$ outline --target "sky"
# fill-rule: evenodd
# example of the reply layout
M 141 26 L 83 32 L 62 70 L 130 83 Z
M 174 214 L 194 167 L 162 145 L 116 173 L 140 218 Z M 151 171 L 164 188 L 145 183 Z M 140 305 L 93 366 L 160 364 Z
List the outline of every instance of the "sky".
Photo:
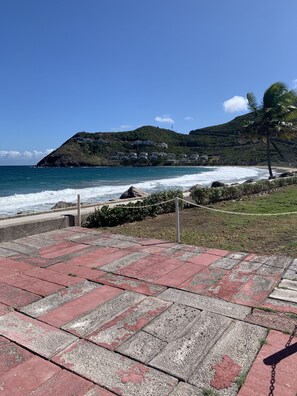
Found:
M 34 164 L 79 131 L 106 132 L 132 130 L 143 125 L 153 125 L 184 133 L 199 128 L 226 122 L 248 111 L 246 105 L 246 92 L 254 92 L 260 102 L 264 92 L 273 82 L 283 81 L 291 88 L 297 87 L 297 23 L 297 0 L 0 0 L 0 165 Z

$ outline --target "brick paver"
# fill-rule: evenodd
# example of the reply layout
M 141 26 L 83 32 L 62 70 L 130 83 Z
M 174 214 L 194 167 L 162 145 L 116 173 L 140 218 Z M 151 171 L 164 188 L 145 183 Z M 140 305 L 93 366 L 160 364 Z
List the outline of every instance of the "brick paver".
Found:
M 202 396 L 207 394 L 222 396 L 268 396 L 272 361 L 277 362 L 274 396 L 296 396 L 297 339 L 289 336 L 297 324 L 297 259 L 204 248 L 151 239 L 135 238 L 78 227 L 73 227 L 0 244 L 0 393 L 4 395 L 21 395 L 110 396 L 114 395 L 145 396 Z

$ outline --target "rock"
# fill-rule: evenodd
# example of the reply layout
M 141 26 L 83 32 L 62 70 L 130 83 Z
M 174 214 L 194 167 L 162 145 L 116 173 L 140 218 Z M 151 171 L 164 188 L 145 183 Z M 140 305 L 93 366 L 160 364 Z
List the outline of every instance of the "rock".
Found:
M 148 196 L 148 194 L 132 186 L 120 196 L 120 199 L 135 198 L 143 198 Z
M 285 173 L 281 173 L 279 176 L 279 178 L 288 177 L 294 176 L 295 175 L 291 172 L 283 172 Z
M 225 186 L 225 183 L 218 181 L 214 181 L 211 185 L 211 187 L 221 187 Z
M 58 202 L 51 208 L 52 210 L 57 209 L 63 209 L 71 207 L 75 207 L 76 205 L 76 204 L 63 201 L 60 201 Z
M 244 183 L 249 184 L 249 183 L 253 183 L 256 181 L 253 179 L 246 179 L 248 180 L 244 181 Z
M 196 189 L 202 188 L 206 187 L 200 184 L 197 184 L 189 188 L 189 190 L 190 192 L 195 190 Z

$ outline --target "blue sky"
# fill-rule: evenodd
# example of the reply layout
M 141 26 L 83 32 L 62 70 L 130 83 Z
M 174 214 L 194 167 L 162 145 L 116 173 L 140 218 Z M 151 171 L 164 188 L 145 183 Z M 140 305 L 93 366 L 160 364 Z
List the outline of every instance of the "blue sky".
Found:
M 193 129 L 225 122 L 245 112 L 245 95 L 252 90 L 260 100 L 266 87 L 276 81 L 284 81 L 292 89 L 297 83 L 297 30 L 296 26 L 297 0 L 62 0 L 0 0 L 0 131 L 1 135 L 0 164 L 34 164 L 50 150 L 58 147 L 78 131 L 117 131 L 134 129 L 142 125 L 154 125 L 185 133 Z

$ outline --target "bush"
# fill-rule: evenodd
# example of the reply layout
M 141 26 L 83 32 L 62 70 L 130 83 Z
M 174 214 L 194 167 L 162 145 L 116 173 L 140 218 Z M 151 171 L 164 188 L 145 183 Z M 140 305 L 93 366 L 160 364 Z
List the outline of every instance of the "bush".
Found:
M 106 205 L 100 208 L 95 209 L 94 213 L 90 214 L 87 219 L 88 225 L 91 227 L 111 227 L 130 222 L 133 222 L 142 220 L 149 216 L 153 217 L 159 214 L 169 213 L 175 211 L 175 203 L 174 201 L 163 204 L 161 203 L 173 199 L 176 197 L 183 198 L 183 194 L 181 190 L 170 190 L 163 192 L 152 194 L 140 202 L 132 203 L 125 205 L 118 205 L 112 208 Z M 180 208 L 184 207 L 181 201 L 179 204 Z
M 279 187 L 282 187 L 290 185 L 297 184 L 297 175 L 292 177 L 280 178 L 272 180 L 260 180 L 256 182 L 252 183 L 245 183 L 234 186 L 235 185 L 213 188 L 208 187 L 204 188 L 197 188 L 191 192 L 191 196 L 195 203 L 199 205 L 205 205 L 225 200 L 238 199 L 242 197 L 264 192 L 268 192 Z

